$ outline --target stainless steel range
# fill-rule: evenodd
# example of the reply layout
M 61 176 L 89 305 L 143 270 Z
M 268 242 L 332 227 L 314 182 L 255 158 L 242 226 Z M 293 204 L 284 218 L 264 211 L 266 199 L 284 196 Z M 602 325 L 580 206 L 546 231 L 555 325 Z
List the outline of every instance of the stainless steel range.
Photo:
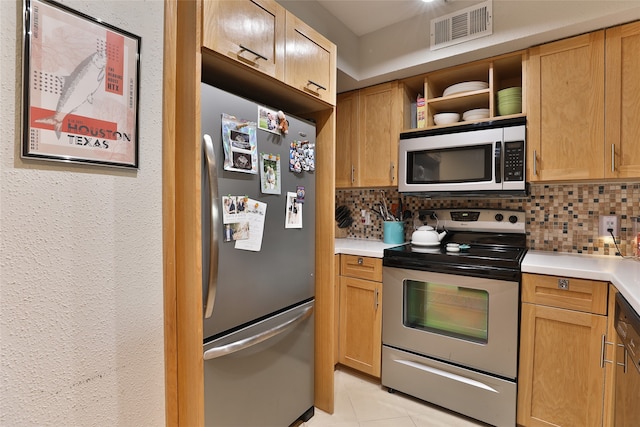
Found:
M 383 315 L 382 384 L 392 391 L 397 390 L 490 424 L 498 426 L 514 426 L 516 418 L 517 364 L 518 349 L 520 266 L 526 251 L 525 221 L 524 212 L 477 209 L 463 210 L 434 210 L 429 224 L 448 231 L 441 242 L 421 245 L 410 244 L 384 250 L 383 262 Z

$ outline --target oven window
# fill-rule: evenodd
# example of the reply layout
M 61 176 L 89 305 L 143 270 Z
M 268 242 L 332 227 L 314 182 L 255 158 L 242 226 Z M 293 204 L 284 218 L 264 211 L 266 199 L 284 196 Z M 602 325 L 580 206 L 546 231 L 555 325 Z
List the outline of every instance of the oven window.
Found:
M 480 343 L 488 343 L 488 300 L 489 296 L 488 291 L 435 283 L 409 280 L 404 280 L 404 295 L 403 322 L 406 327 L 427 331 Z
M 492 181 L 492 174 L 493 144 L 488 144 L 461 147 L 407 152 L 407 159 L 408 172 L 407 177 L 408 184 L 460 183 L 469 182 Z

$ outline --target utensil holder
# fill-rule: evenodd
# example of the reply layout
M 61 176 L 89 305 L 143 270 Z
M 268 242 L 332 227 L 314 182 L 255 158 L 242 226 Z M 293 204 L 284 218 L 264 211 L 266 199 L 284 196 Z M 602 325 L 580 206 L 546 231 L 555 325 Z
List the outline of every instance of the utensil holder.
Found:
M 383 226 L 383 243 L 399 244 L 404 243 L 405 239 L 404 230 L 404 221 L 384 221 Z

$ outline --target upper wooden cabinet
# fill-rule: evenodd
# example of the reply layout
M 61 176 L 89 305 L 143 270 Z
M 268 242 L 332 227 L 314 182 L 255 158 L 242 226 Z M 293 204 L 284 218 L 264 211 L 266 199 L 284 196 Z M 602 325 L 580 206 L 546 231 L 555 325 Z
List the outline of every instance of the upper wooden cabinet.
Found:
M 340 94 L 336 108 L 337 133 L 336 138 L 336 188 L 365 187 L 385 187 L 397 185 L 398 139 L 402 125 L 403 107 L 400 95 L 400 86 L 398 81 L 393 81 L 351 92 Z
M 606 102 L 605 143 L 605 178 L 635 178 L 640 177 L 640 113 L 640 53 L 640 21 L 629 24 L 611 28 L 606 30 L 606 63 L 605 98 Z
M 336 57 L 337 53 L 336 46 L 291 13 L 287 12 L 286 17 L 285 79 L 286 83 L 302 91 L 325 101 L 335 106 L 336 96 Z
M 359 137 L 359 169 L 357 173 L 360 186 L 370 187 L 387 186 L 397 186 L 397 169 L 398 145 L 402 111 L 399 102 L 399 83 L 395 81 L 367 88 L 360 91 Z
M 202 46 L 252 70 L 274 78 L 310 97 L 333 106 L 336 100 L 336 45 L 289 12 L 274 0 L 203 0 L 202 23 Z M 231 78 L 236 78 L 234 72 L 230 70 Z
M 529 181 L 568 180 L 602 178 L 604 173 L 604 31 L 600 31 L 530 48 L 530 76 L 529 83 L 528 134 L 527 138 L 528 150 L 527 173 Z
M 356 185 L 355 179 L 356 167 L 359 167 L 358 152 L 358 139 L 359 95 L 359 91 L 354 91 L 342 93 L 337 95 L 336 109 L 336 152 L 335 161 L 336 165 L 335 182 L 336 188 L 348 188 Z
M 203 1 L 203 46 L 244 64 L 256 70 L 280 80 L 284 80 L 284 58 L 285 26 L 286 12 L 284 8 L 273 0 L 249 0 L 245 1 Z
M 640 82 L 636 77 L 640 71 L 640 23 L 632 23 L 539 46 L 530 49 L 530 65 L 528 121 L 528 148 L 527 177 L 529 181 L 550 181 L 640 177 L 640 117 L 637 113 L 640 109 Z

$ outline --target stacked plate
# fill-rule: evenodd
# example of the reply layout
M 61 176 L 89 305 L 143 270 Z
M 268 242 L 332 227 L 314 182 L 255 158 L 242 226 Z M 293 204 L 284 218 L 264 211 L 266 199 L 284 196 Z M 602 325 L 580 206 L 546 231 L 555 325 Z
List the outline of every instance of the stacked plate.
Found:
M 510 88 L 504 89 L 497 92 L 497 111 L 499 115 L 507 115 L 521 113 L 522 111 L 522 87 L 512 87 Z
M 464 82 L 452 85 L 446 88 L 443 93 L 443 97 L 459 93 L 480 90 L 486 89 L 489 87 L 488 83 L 481 81 L 470 81 L 468 82 Z
M 474 109 L 464 112 L 462 117 L 463 121 L 468 121 L 482 119 L 489 118 L 489 109 L 484 108 L 480 108 L 478 109 Z

